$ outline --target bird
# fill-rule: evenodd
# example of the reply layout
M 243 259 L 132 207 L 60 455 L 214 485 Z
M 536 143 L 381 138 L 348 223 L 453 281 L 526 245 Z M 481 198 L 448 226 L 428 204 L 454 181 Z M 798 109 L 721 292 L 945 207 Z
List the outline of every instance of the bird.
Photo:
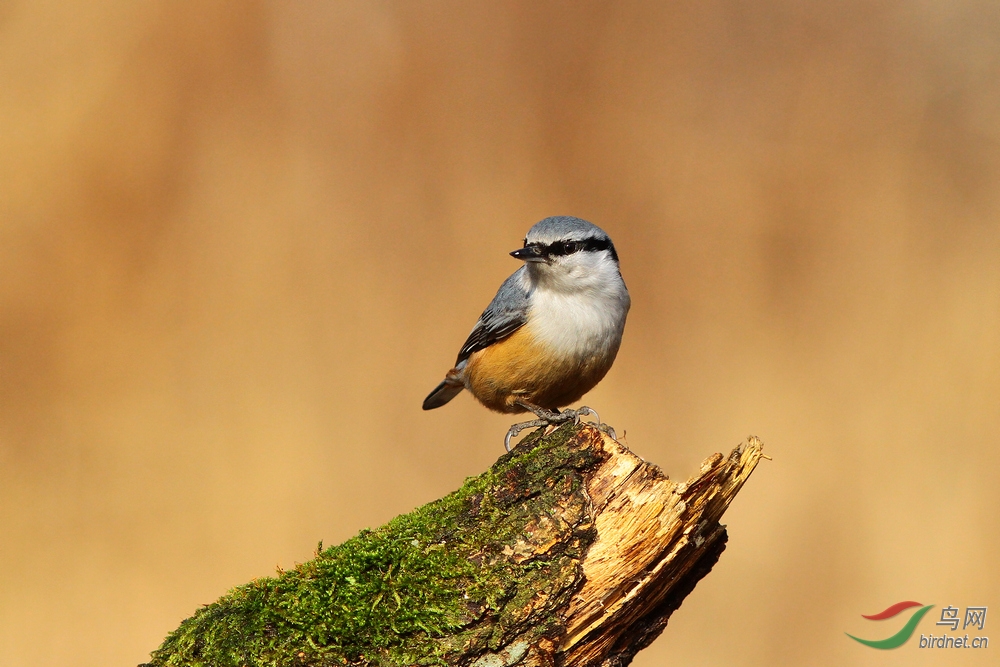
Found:
M 443 407 L 465 388 L 486 408 L 501 413 L 533 413 L 537 419 L 512 425 L 505 439 L 505 448 L 510 452 L 510 439 L 526 428 L 579 420 L 580 415 L 598 415 L 586 405 L 574 410 L 559 410 L 576 402 L 602 380 L 611 367 L 619 350 L 631 301 L 620 271 L 618 255 L 609 235 L 591 222 L 573 216 L 552 216 L 533 225 L 524 238 L 522 247 L 509 253 L 524 264 L 502 283 L 494 298 L 481 315 L 458 354 L 455 365 L 422 403 L 424 411 Z

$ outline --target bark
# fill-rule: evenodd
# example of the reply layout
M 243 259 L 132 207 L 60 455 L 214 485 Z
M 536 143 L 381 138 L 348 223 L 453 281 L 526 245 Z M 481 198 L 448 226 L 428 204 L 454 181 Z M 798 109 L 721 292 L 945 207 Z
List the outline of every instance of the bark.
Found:
M 484 474 L 469 480 L 456 492 L 333 548 L 317 550 L 316 558 L 288 572 L 239 587 L 182 623 L 152 655 L 151 665 L 388 665 L 441 664 L 480 667 L 625 665 L 662 632 L 671 614 L 712 568 L 725 548 L 727 535 L 719 520 L 762 456 L 760 440 L 752 437 L 728 456 L 712 454 L 690 480 L 678 484 L 593 426 L 584 424 L 531 435 Z

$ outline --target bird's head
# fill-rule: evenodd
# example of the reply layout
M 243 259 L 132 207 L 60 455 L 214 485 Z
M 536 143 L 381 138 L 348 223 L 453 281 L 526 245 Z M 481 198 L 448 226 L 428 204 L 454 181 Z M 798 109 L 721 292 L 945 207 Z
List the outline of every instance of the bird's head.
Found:
M 618 274 L 618 257 L 611 239 L 602 229 L 582 219 L 568 216 L 558 216 L 544 219 L 533 226 L 526 235 L 523 247 L 510 253 L 514 257 L 525 262 L 529 273 L 536 282 L 552 287 L 572 290 L 587 287 L 593 282 L 604 280 L 609 271 Z

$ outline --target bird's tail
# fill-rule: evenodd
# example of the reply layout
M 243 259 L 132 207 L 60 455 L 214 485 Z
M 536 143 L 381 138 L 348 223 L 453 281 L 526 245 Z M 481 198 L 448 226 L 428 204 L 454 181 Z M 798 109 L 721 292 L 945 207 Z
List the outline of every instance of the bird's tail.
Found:
M 462 391 L 463 385 L 452 382 L 446 377 L 425 399 L 422 406 L 424 410 L 431 410 L 443 406 L 451 400 Z

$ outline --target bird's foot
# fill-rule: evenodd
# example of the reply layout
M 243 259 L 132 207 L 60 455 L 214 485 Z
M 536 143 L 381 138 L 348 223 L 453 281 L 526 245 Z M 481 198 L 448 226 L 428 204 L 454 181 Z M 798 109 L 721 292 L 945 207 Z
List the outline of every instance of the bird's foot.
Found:
M 577 417 L 574 411 L 567 411 L 561 412 L 558 410 L 550 410 L 522 400 L 518 400 L 514 403 L 525 410 L 533 413 L 539 420 L 543 420 L 548 424 L 560 424 L 571 419 L 575 420 Z
M 516 404 L 533 413 L 538 419 L 511 425 L 505 437 L 504 444 L 507 452 L 511 451 L 510 440 L 526 428 L 545 427 L 552 425 L 556 425 L 571 421 L 575 424 L 579 423 L 582 416 L 594 416 L 597 420 L 596 427 L 613 439 L 617 439 L 615 431 L 611 426 L 600 422 L 600 418 L 597 412 L 588 406 L 582 406 L 574 410 L 555 411 L 546 409 L 524 401 L 517 401 Z
M 546 427 L 550 425 L 549 421 L 541 419 L 512 424 L 505 437 L 504 444 L 506 451 L 510 453 L 511 449 L 510 442 L 512 438 L 517 436 L 523 429 L 538 427 Z

